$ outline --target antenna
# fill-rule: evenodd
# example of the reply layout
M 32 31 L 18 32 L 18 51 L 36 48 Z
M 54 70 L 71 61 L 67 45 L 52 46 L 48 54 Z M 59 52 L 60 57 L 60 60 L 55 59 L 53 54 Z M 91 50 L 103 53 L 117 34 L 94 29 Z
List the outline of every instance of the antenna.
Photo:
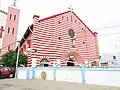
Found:
M 71 4 L 68 8 L 72 13 L 73 10 L 72 5 Z
M 16 6 L 16 0 L 14 0 L 13 6 Z

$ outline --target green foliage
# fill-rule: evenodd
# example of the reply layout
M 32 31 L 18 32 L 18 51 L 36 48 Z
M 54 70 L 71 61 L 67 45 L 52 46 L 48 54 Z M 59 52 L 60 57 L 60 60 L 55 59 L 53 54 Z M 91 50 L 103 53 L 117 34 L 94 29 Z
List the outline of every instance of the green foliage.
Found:
M 1 64 L 5 65 L 6 66 L 16 66 L 17 55 L 16 51 L 10 51 L 8 52 L 3 55 L 2 54 Z M 27 56 L 23 53 L 20 52 L 19 56 L 18 65 L 19 66 L 21 65 L 19 64 L 25 65 L 27 61 Z

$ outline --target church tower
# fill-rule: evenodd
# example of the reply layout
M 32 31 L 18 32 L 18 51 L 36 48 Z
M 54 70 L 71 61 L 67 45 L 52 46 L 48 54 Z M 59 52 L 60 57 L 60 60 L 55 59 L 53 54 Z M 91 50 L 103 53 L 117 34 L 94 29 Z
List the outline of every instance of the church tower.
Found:
M 16 5 L 16 0 L 14 0 L 14 4 L 8 7 L 8 12 L 6 20 L 5 28 L 3 40 L 2 48 L 1 53 L 3 54 L 9 51 L 10 50 L 15 50 L 16 46 L 17 36 L 18 30 L 19 18 L 20 10 Z

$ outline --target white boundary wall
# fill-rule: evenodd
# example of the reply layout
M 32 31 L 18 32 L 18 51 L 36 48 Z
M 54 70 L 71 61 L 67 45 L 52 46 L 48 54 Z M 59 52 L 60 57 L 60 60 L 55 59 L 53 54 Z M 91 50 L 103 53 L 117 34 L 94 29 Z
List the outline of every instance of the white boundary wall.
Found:
M 56 69 L 56 81 L 66 81 L 71 82 L 82 83 L 82 79 L 85 78 L 85 83 L 90 84 L 104 85 L 115 86 L 120 86 L 120 68 L 85 68 L 85 74 L 83 77 L 82 73 L 81 68 L 73 67 L 64 67 L 62 68 L 60 67 Z M 50 67 L 44 68 L 46 67 L 39 67 L 41 68 L 36 68 L 35 71 L 35 78 L 37 79 L 41 79 L 41 72 L 44 71 L 47 73 L 47 77 L 46 80 L 54 80 L 55 76 L 54 78 L 54 68 Z M 26 78 L 32 79 L 32 68 L 23 68 L 18 68 L 18 73 L 17 78 L 20 79 L 28 79 Z M 28 75 L 28 69 L 29 69 L 30 73 Z

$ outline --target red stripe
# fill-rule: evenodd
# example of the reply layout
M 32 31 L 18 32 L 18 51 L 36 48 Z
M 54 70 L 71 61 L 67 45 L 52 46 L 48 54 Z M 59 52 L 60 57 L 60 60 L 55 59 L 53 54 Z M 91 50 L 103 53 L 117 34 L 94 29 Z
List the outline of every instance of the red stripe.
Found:
M 84 63 L 84 60 L 94 59 L 98 59 L 98 49 L 96 36 L 94 36 L 93 32 L 91 32 L 89 28 L 73 13 L 70 12 L 69 14 L 68 12 L 63 14 L 57 15 L 56 15 L 40 20 L 40 23 L 37 22 L 38 19 L 36 18 L 35 22 L 34 20 L 34 24 L 33 33 L 34 33 L 31 38 L 32 38 L 31 47 L 36 49 L 37 51 L 36 53 L 30 52 L 32 53 L 28 56 L 31 58 L 32 61 L 32 58 L 37 58 L 39 59 L 37 63 L 45 56 L 47 56 L 47 57 L 50 62 L 50 64 L 54 64 L 52 63 L 56 60 L 61 60 L 65 61 L 69 55 L 70 51 L 78 53 L 75 58 L 76 62 Z M 69 34 L 68 36 L 68 30 L 71 28 L 75 31 L 76 35 L 76 39 L 75 44 L 76 50 L 70 50 L 70 49 L 72 45 L 70 38 Z M 66 66 L 66 64 L 61 64 L 64 66 Z M 72 17 L 72 23 L 71 20 L 71 15 Z M 64 17 L 62 20 L 62 16 Z M 67 22 L 67 18 L 68 16 L 68 20 Z M 60 23 L 57 22 L 61 21 L 60 22 Z M 60 40 L 59 38 L 60 36 Z M 83 43 L 84 42 L 86 43 Z

